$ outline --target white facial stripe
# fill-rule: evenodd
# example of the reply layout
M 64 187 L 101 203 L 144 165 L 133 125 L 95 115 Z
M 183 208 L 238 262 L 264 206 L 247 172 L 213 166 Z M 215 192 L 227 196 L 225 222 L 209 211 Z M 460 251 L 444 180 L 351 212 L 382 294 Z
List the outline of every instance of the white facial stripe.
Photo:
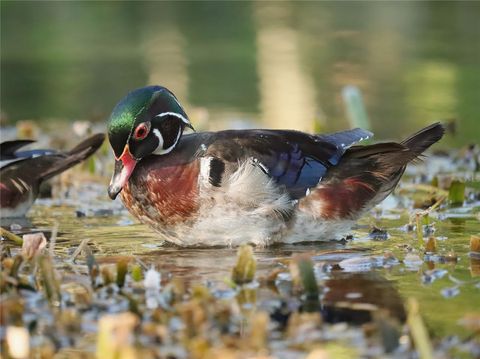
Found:
M 158 139 L 159 140 L 159 144 L 153 154 L 158 155 L 163 155 L 168 153 L 171 152 L 176 145 L 182 133 L 181 129 L 178 133 L 176 139 L 173 144 L 173 145 L 166 149 L 163 149 L 164 141 L 163 137 L 159 130 L 155 128 L 153 132 Z M 190 124 L 189 120 L 180 114 L 173 112 L 164 112 L 166 113 L 161 113 L 155 116 L 156 117 L 174 116 L 182 120 L 185 124 L 190 125 Z
M 154 128 L 152 132 L 153 132 L 156 137 L 157 137 L 159 141 L 159 145 L 157 147 L 156 152 L 158 149 L 162 149 L 163 147 L 164 142 L 163 137 L 159 130 L 156 128 Z
M 159 117 L 172 116 L 176 117 L 182 120 L 184 123 L 189 125 L 190 123 L 190 121 L 183 116 L 177 113 L 173 112 L 166 112 L 157 115 L 154 117 Z
M 158 155 L 163 155 L 168 153 L 171 152 L 178 142 L 182 132 L 180 130 L 178 133 L 175 142 L 169 148 L 165 149 L 163 149 L 163 145 L 164 143 L 163 138 L 159 130 L 154 128 L 153 132 L 155 135 L 159 140 L 159 144 L 153 154 Z
M 175 141 L 172 146 L 171 146 L 168 148 L 164 150 L 163 150 L 162 154 L 166 154 L 172 151 L 178 142 L 182 132 L 180 130 L 177 135 L 177 137 Z

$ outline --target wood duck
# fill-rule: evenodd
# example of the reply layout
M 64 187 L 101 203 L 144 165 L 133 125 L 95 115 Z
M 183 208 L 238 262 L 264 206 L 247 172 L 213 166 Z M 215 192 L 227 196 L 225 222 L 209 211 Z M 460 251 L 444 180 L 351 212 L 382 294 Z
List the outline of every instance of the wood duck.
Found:
M 109 196 L 114 200 L 120 192 L 123 203 L 133 215 L 159 232 L 164 240 L 183 246 L 237 245 L 247 242 L 262 246 L 278 242 L 294 242 L 341 239 L 361 215 L 384 199 L 394 189 L 405 169 L 406 165 L 443 136 L 444 128 L 438 123 L 430 125 L 400 143 L 381 143 L 364 146 L 351 146 L 372 136 L 370 132 L 359 128 L 330 134 L 313 135 L 292 130 L 229 130 L 217 132 L 184 133 L 185 128 L 193 128 L 184 110 L 173 93 L 162 86 L 149 86 L 132 91 L 115 106 L 108 123 L 108 137 L 116 159 L 114 173 L 108 189 Z
M 30 140 L 21 140 L 7 141 L 0 144 L 0 213 L 2 218 L 14 218 L 24 216 L 35 200 L 38 194 L 41 183 L 77 164 L 92 155 L 101 145 L 105 138 L 104 134 L 96 134 L 83 141 L 70 151 L 66 152 L 62 152 L 51 150 L 29 150 L 19 151 L 21 148 L 34 142 Z

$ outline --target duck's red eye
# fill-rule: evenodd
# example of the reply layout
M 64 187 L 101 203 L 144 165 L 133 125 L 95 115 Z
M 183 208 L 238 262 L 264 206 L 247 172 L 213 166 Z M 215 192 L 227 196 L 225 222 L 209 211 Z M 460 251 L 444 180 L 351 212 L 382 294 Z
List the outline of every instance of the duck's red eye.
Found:
M 149 131 L 150 128 L 149 123 L 140 123 L 136 128 L 133 135 L 134 139 L 138 140 L 142 140 L 143 139 L 148 135 Z

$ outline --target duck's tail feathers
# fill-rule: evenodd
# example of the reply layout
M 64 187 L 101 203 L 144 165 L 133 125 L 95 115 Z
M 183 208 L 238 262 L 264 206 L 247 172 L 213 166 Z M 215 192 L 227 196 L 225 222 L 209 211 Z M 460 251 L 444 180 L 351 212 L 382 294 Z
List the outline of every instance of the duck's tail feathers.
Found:
M 383 200 L 386 196 L 392 192 L 400 179 L 408 163 L 414 160 L 433 144 L 442 138 L 445 130 L 441 124 L 435 123 L 419 131 L 400 143 L 389 142 L 363 146 L 355 146 L 348 149 L 338 165 L 330 169 L 328 173 L 311 193 L 300 201 L 300 205 L 303 211 L 312 213 L 316 217 L 327 219 L 356 218 L 364 211 L 372 207 Z
M 445 132 L 445 128 L 442 124 L 437 122 L 429 126 L 424 128 L 401 142 L 401 144 L 408 148 L 412 152 L 417 156 L 421 154 L 432 145 L 440 140 L 443 136 Z

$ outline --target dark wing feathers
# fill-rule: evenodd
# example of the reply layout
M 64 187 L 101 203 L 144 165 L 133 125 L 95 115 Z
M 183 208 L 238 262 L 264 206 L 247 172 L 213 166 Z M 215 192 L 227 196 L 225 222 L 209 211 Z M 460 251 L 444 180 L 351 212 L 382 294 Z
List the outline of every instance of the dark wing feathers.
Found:
M 1 143 L 0 144 L 0 160 L 7 160 L 14 159 L 15 157 L 15 153 L 17 150 L 34 142 L 36 142 L 32 140 L 15 140 L 11 141 L 5 141 Z
M 36 150 L 16 152 L 12 154 L 15 156 L 12 160 L 6 160 L 2 168 L 2 178 L 16 177 L 21 178 L 28 183 L 45 180 L 67 169 L 80 162 L 95 152 L 101 145 L 104 139 L 104 134 L 96 134 L 82 142 L 69 152 L 59 152 L 51 150 Z
M 30 140 L 14 140 L 12 141 L 7 141 L 0 143 L 0 168 L 4 168 L 14 163 L 17 163 L 28 159 L 42 156 L 47 155 L 51 155 L 56 153 L 56 151 L 50 150 L 35 149 L 31 150 L 18 151 L 19 149 L 28 145 L 36 141 Z
M 341 148 L 345 150 L 351 146 L 356 143 L 373 137 L 373 133 L 369 131 L 359 128 L 355 128 L 355 129 L 323 135 L 318 135 L 318 137 L 325 141 L 333 143 L 337 145 L 337 147 Z M 338 163 L 341 157 L 345 151 L 339 151 L 335 157 L 330 159 L 330 162 L 335 165 Z
M 359 129 L 354 129 L 333 134 L 323 135 L 311 135 L 297 131 L 279 130 L 231 130 L 214 133 L 202 134 L 203 144 L 207 147 L 201 156 L 210 156 L 224 162 L 236 163 L 240 160 L 251 158 L 270 176 L 278 183 L 285 186 L 293 198 L 302 198 L 308 189 L 317 185 L 330 167 L 336 165 L 348 147 L 357 142 L 371 136 L 370 132 Z M 219 179 L 215 178 L 212 183 L 219 183 Z
M 56 152 L 49 150 L 37 150 L 17 152 L 16 149 L 22 147 L 27 142 L 13 146 L 9 144 L 2 146 L 13 158 L 2 161 L 2 165 L 0 173 L 0 207 L 10 209 L 4 214 L 2 210 L 2 215 L 6 215 L 14 217 L 23 216 L 37 196 L 40 184 L 45 180 L 69 168 L 83 160 L 92 154 L 100 147 L 104 139 L 104 134 L 97 134 L 87 139 L 72 150 L 68 152 Z
M 97 151 L 102 144 L 104 140 L 105 136 L 104 134 L 95 134 L 83 141 L 67 153 L 62 154 L 62 158 L 58 157 L 58 159 L 52 162 L 49 166 L 45 166 L 41 174 L 42 181 L 48 179 L 58 174 L 79 163 L 90 156 Z M 55 155 L 60 157 L 60 154 Z

